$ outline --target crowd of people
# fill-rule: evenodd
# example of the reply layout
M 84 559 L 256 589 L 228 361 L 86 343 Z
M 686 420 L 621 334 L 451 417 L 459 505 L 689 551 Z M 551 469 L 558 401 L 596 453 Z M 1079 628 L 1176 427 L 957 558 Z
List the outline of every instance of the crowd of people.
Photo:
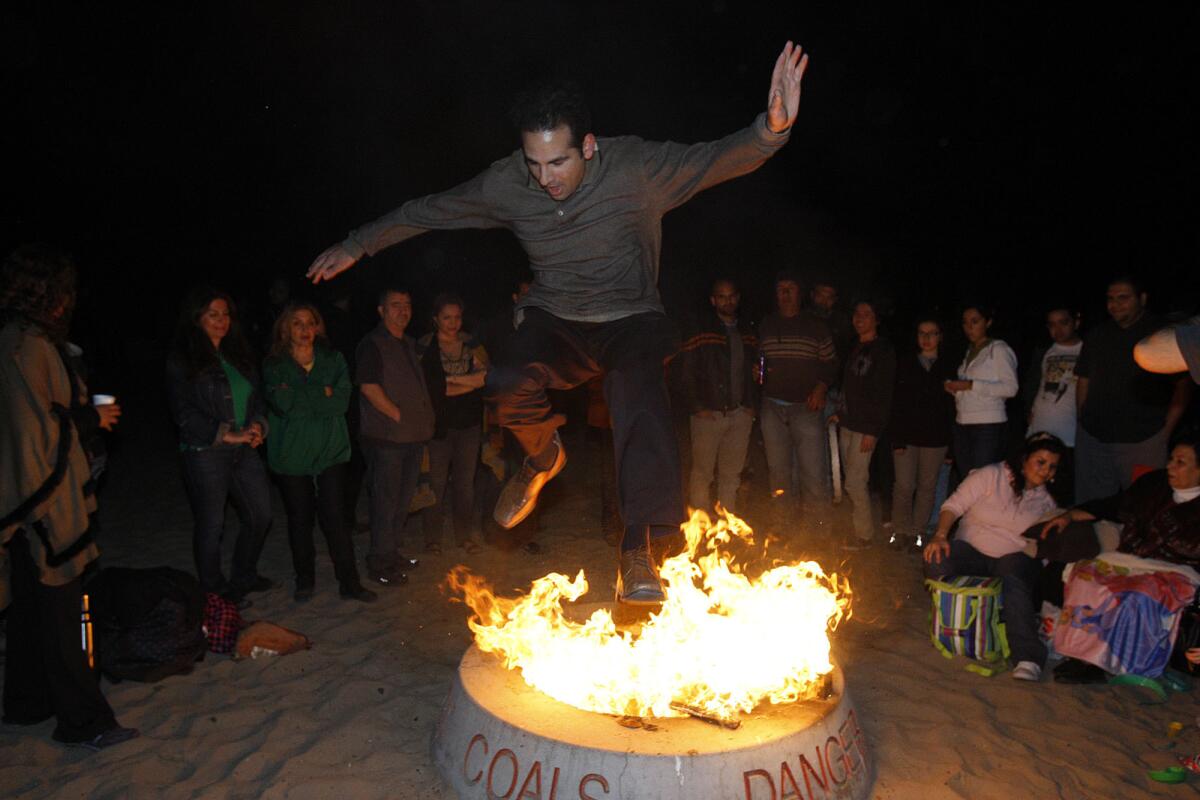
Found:
M 889 340 L 882 303 L 862 298 L 841 311 L 837 285 L 821 279 L 805 289 L 798 274 L 783 271 L 775 279 L 776 309 L 755 326 L 740 313 L 740 287 L 729 277 L 713 282 L 707 310 L 691 321 L 681 347 L 665 368 L 674 398 L 688 417 L 682 441 L 691 465 L 679 483 L 690 507 L 743 514 L 776 535 L 829 540 L 850 551 L 883 543 L 948 562 L 969 557 L 949 548 L 947 533 L 960 516 L 958 549 L 985 543 L 971 555 L 999 559 L 1012 554 L 980 532 L 970 505 L 1005 484 L 1021 514 L 1001 510 L 1008 535 L 1019 537 L 1034 520 L 1057 508 L 1093 501 L 1129 487 L 1140 470 L 1163 468 L 1172 434 L 1189 402 L 1191 380 L 1148 373 L 1133 364 L 1132 342 L 1126 352 L 1093 354 L 1080 336 L 1076 307 L 1062 304 L 1045 310 L 1047 343 L 1036 347 L 1021 381 L 1013 348 L 989 335 L 996 316 L 989 306 L 971 301 L 960 309 L 963 352 L 951 352 L 940 317 L 916 313 L 909 336 Z M 492 350 L 505 351 L 517 327 L 510 307 L 476 336 L 464 329 L 465 302 L 453 293 L 438 294 L 426 310 L 428 332 L 415 339 L 408 333 L 414 314 L 411 292 L 394 287 L 378 293 L 376 327 L 345 355 L 329 342 L 321 310 L 309 302 L 291 302 L 271 325 L 270 354 L 259 369 L 226 294 L 206 289 L 185 302 L 167 380 L 196 524 L 196 566 L 204 588 L 246 605 L 248 594 L 274 585 L 254 568 L 267 524 L 271 475 L 283 496 L 295 569 L 295 598 L 304 601 L 314 593 L 313 517 L 320 520 L 342 596 L 370 602 L 376 595 L 360 583 L 346 509 L 346 469 L 356 451 L 365 460 L 370 532 L 365 575 L 372 586 L 401 586 L 421 541 L 427 554 L 440 554 L 447 521 L 455 545 L 472 554 L 495 540 L 484 531 L 498 532 L 481 486 L 529 467 L 505 448 L 488 385 Z M 1157 329 L 1140 284 L 1126 275 L 1108 285 L 1110 319 L 1094 327 L 1101 348 L 1132 326 L 1139 339 Z M 242 524 L 228 581 L 216 558 L 226 500 L 236 507 Z M 850 510 L 844 530 L 836 522 L 833 485 L 843 480 Z M 1075 470 L 1077 429 L 1101 445 Z M 417 518 L 410 514 L 422 474 L 433 498 Z M 765 481 L 750 474 L 751 450 L 761 442 L 767 466 Z M 355 430 L 346 424 L 352 401 L 358 406 Z M 1025 450 L 1018 459 L 1011 444 L 1024 437 Z M 512 295 L 517 299 L 530 283 L 522 278 Z M 1038 488 L 1038 502 L 1019 499 Z M 267 458 L 253 457 L 264 441 Z
M 654 560 L 678 533 L 686 505 L 752 515 L 774 536 L 831 540 L 852 551 L 887 541 L 899 549 L 922 550 L 933 574 L 964 570 L 1002 577 L 1017 677 L 1038 679 L 1045 657 L 1033 620 L 1039 547 L 1029 528 L 1075 502 L 1067 522 L 1117 514 L 1126 525 L 1113 545 L 1139 554 L 1191 559 L 1192 515 L 1174 510 L 1197 502 L 1196 440 L 1180 438 L 1167 468 L 1168 447 L 1190 401 L 1191 380 L 1141 368 L 1134 347 L 1150 336 L 1150 360 L 1161 356 L 1145 287 L 1133 275 L 1114 278 L 1107 286 L 1108 317 L 1081 339 L 1075 302 L 1045 308 L 1049 344 L 1030 361 L 1020 417 L 1018 357 L 992 330 L 997 317 L 988 303 L 966 301 L 955 319 L 908 313 L 915 325 L 894 330 L 887 304 L 867 296 L 841 307 L 836 283 L 781 271 L 774 281 L 776 309 L 755 326 L 741 312 L 738 278 L 714 281 L 707 307 L 681 339 L 657 292 L 662 216 L 706 188 L 758 169 L 786 144 L 796 117 L 807 56 L 789 41 L 775 63 L 765 112 L 724 139 L 690 146 L 594 136 L 583 99 L 571 86 L 547 85 L 522 96 L 514 110 L 522 147 L 461 186 L 408 202 L 320 254 L 308 272 L 314 282 L 331 279 L 368 255 L 432 229 L 508 227 L 525 248 L 534 277 L 513 287 L 512 306 L 474 335 L 464 328 L 465 301 L 447 292 L 419 311 L 430 332 L 413 338 L 414 294 L 401 286 L 385 286 L 374 303 L 375 327 L 357 342 L 344 334 L 352 309 L 293 300 L 276 281 L 268 305 L 243 320 L 231 295 L 205 286 L 186 296 L 166 370 L 167 390 L 194 527 L 194 561 L 201 589 L 244 608 L 277 582 L 257 571 L 270 526 L 272 482 L 284 500 L 297 603 L 316 593 L 314 528 L 319 522 L 343 599 L 371 603 L 378 587 L 399 588 L 417 563 L 408 529 L 423 474 L 431 496 L 419 520 L 425 554 L 440 553 L 447 519 L 456 546 L 476 554 L 492 532 L 518 530 L 536 512 L 540 490 L 566 466 L 562 414 L 549 393 L 589 387 L 588 425 L 605 431 L 616 529 L 618 603 L 654 606 L 664 599 Z M 57 715 L 56 739 L 101 748 L 137 735 L 118 725 L 77 650 L 81 575 L 95 558 L 93 477 L 104 464 L 94 431 L 116 425 L 120 406 L 88 396 L 65 338 L 75 297 L 74 268 L 58 254 L 21 249 L 5 262 L 0 305 L 4 417 L 24 422 L 4 429 L 0 532 L 13 576 L 4 697 L 5 720 L 28 723 Z M 370 507 L 364 585 L 352 537 L 360 476 Z M 760 439 L 768 470 L 758 505 L 746 502 L 747 466 Z M 221 546 L 227 503 L 236 509 L 239 526 L 228 576 Z M 684 479 L 671 396 L 686 415 L 690 471 Z M 1062 551 L 1083 557 L 1105 544 L 1090 529 Z M 1125 490 L 1148 498 L 1139 518 L 1121 502 L 1094 505 Z M 1182 329 L 1174 340 L 1187 367 L 1195 363 L 1195 335 Z M 844 531 L 833 508 L 843 485 L 852 510 Z M 944 341 L 960 325 L 966 346 L 960 351 Z M 1145 468 L 1155 476 L 1152 490 L 1134 482 Z M 1019 428 L 1025 444 L 1013 455 L 1007 446 Z M 1041 529 L 1048 540 L 1065 524 L 1053 521 Z M 476 491 L 489 473 L 496 491 Z

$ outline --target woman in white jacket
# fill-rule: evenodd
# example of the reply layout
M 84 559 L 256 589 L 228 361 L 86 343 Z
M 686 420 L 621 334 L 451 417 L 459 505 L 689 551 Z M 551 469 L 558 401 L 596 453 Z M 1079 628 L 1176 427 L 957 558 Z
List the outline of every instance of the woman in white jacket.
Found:
M 1005 423 L 1007 419 L 1004 401 L 1018 393 L 1017 360 L 1012 349 L 1003 341 L 989 338 L 988 333 L 993 321 L 992 310 L 978 305 L 965 306 L 962 316 L 962 327 L 968 342 L 968 348 L 958 369 L 958 378 L 945 383 L 946 391 L 954 395 L 956 407 L 956 423 L 954 427 L 953 452 L 960 479 L 972 470 L 1002 460 Z

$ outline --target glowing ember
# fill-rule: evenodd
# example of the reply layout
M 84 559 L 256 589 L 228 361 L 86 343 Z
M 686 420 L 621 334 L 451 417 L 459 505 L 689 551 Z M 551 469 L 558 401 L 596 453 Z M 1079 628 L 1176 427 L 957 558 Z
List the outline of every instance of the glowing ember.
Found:
M 555 699 L 585 710 L 622 715 L 667 717 L 683 715 L 671 706 L 688 707 L 719 719 L 731 719 L 761 702 L 788 703 L 818 694 L 830 670 L 828 632 L 849 615 L 850 593 L 848 582 L 824 573 L 816 562 L 777 565 L 752 578 L 745 574 L 728 546 L 752 544 L 752 531 L 742 520 L 721 511 L 715 523 L 699 510 L 684 527 L 688 549 L 664 562 L 660 570 L 668 599 L 636 633 L 617 630 L 609 610 L 598 610 L 583 624 L 566 619 L 561 602 L 578 600 L 589 589 L 583 570 L 573 579 L 555 572 L 533 581 L 530 594 L 511 599 L 495 596 L 485 580 L 459 565 L 448 575 L 448 584 L 475 612 L 469 623 L 480 650 L 496 653 L 508 668 L 520 668 L 526 682 Z

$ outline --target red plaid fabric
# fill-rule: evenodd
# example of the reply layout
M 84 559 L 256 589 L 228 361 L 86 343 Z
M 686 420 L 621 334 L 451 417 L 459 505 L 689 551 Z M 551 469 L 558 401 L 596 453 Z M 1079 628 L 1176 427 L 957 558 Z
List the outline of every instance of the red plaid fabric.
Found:
M 233 652 L 236 646 L 238 634 L 244 624 L 235 604 L 214 593 L 207 593 L 203 629 L 208 642 L 209 650 L 216 653 L 225 654 Z

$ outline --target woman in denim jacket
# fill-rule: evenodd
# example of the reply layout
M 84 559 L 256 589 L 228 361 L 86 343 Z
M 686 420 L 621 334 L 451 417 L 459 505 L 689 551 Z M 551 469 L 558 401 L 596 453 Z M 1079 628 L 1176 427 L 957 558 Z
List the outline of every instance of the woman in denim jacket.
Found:
M 235 304 L 226 293 L 206 287 L 192 291 L 183 304 L 174 349 L 167 363 L 167 386 L 172 416 L 179 429 L 185 484 L 195 520 L 193 547 L 198 575 L 203 591 L 221 595 L 244 608 L 249 606 L 248 593 L 270 589 L 273 583 L 257 574 L 257 564 L 271 519 L 270 492 L 266 469 L 255 449 L 264 442 L 269 427 L 255 362 L 237 320 Z M 221 542 L 226 501 L 232 501 L 240 521 L 230 578 L 227 582 L 221 567 Z

